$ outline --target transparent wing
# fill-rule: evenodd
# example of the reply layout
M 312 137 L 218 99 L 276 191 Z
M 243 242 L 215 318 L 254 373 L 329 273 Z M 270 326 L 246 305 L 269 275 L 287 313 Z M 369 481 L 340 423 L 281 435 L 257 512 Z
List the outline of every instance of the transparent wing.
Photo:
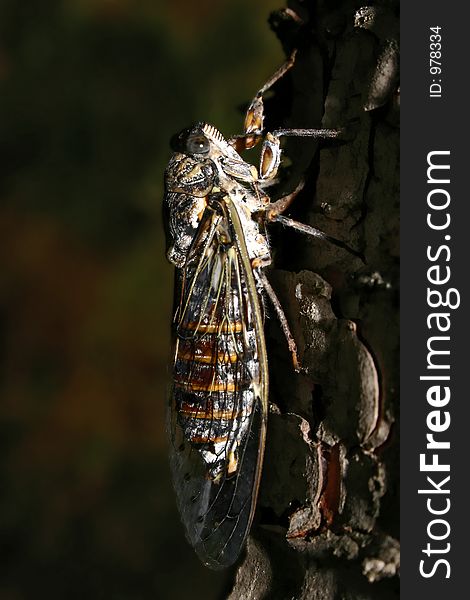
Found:
M 175 318 L 175 357 L 169 423 L 172 450 L 171 463 L 179 507 L 188 538 L 205 564 L 213 568 L 223 568 L 233 563 L 238 557 L 252 521 L 259 482 L 264 447 L 266 420 L 266 366 L 261 311 L 252 273 L 240 249 L 239 235 L 235 233 L 229 213 L 221 214 L 207 208 L 184 268 L 178 273 Z

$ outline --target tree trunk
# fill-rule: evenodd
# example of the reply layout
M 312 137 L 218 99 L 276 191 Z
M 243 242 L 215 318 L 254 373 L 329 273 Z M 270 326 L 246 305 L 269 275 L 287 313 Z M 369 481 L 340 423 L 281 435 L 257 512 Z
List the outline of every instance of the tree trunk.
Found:
M 239 568 L 230 599 L 311 600 L 397 598 L 399 594 L 398 499 L 398 281 L 399 270 L 398 187 L 399 183 L 398 78 L 398 1 L 386 0 L 367 7 L 341 0 L 335 2 L 309 0 L 289 3 L 289 9 L 272 14 L 270 21 L 287 54 L 298 48 L 295 67 L 275 88 L 273 97 L 266 101 L 267 129 L 278 126 L 342 128 L 342 140 L 327 143 L 306 139 L 290 139 L 285 152 L 293 164 L 281 175 L 286 187 L 292 190 L 302 176 L 307 183 L 292 207 L 289 216 L 323 230 L 356 250 L 364 259 L 341 247 L 278 228 L 271 233 L 276 267 L 267 274 L 280 299 L 297 343 L 303 371 L 295 374 L 287 347 L 273 310 L 269 310 L 266 326 L 270 361 L 270 410 L 266 456 L 255 526 L 248 541 L 246 557 Z

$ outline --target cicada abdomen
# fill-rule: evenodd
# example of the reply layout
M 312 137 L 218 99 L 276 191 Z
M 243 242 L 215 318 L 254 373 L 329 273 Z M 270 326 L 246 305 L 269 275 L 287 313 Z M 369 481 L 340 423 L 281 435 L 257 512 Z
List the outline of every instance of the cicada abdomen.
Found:
M 233 200 L 234 190 L 224 190 L 215 162 L 191 152 L 178 153 L 172 158 L 166 180 L 166 196 L 170 241 L 168 256 L 177 265 L 174 323 L 173 328 L 175 349 L 169 425 L 172 470 L 179 508 L 188 538 L 203 562 L 213 568 L 223 568 L 233 563 L 241 551 L 253 517 L 260 477 L 266 428 L 267 370 L 260 298 L 251 265 L 240 218 Z

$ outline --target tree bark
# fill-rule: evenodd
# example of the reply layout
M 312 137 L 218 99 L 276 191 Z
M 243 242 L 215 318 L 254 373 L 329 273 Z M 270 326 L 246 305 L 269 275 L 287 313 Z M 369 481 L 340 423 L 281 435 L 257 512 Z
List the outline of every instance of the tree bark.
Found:
M 314 225 L 358 251 L 364 260 L 342 248 L 279 228 L 271 232 L 276 266 L 267 274 L 281 301 L 296 340 L 303 369 L 302 374 L 295 374 L 287 347 L 273 310 L 269 311 L 266 325 L 270 365 L 270 409 L 266 455 L 257 513 L 257 525 L 253 527 L 244 560 L 238 570 L 230 599 L 317 600 L 395 598 L 399 597 L 398 494 L 398 302 L 399 250 L 398 207 L 399 166 L 398 95 L 398 2 L 391 0 L 361 6 L 344 0 L 289 2 L 289 9 L 272 14 L 270 21 L 287 54 L 297 47 L 296 63 L 290 75 L 276 86 L 272 99 L 266 101 L 267 126 L 342 128 L 342 140 L 326 143 L 304 139 L 290 139 L 285 153 L 292 162 L 281 178 L 291 190 L 303 176 L 306 186 L 289 213 L 294 219 Z

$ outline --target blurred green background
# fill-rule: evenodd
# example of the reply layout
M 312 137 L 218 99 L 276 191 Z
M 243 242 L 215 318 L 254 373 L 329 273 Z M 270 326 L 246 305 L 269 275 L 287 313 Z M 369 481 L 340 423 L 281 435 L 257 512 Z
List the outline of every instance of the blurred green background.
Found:
M 174 503 L 167 464 L 164 413 L 173 271 L 165 262 L 161 222 L 162 174 L 169 156 L 168 141 L 172 134 L 198 119 L 215 123 L 226 134 L 241 132 L 242 117 L 239 108 L 283 59 L 281 48 L 266 22 L 270 11 L 281 6 L 278 0 L 171 0 L 1 0 L 0 5 L 0 395 L 0 600 L 99 598 L 124 599 L 223 598 L 227 577 L 203 569 L 185 540 Z

